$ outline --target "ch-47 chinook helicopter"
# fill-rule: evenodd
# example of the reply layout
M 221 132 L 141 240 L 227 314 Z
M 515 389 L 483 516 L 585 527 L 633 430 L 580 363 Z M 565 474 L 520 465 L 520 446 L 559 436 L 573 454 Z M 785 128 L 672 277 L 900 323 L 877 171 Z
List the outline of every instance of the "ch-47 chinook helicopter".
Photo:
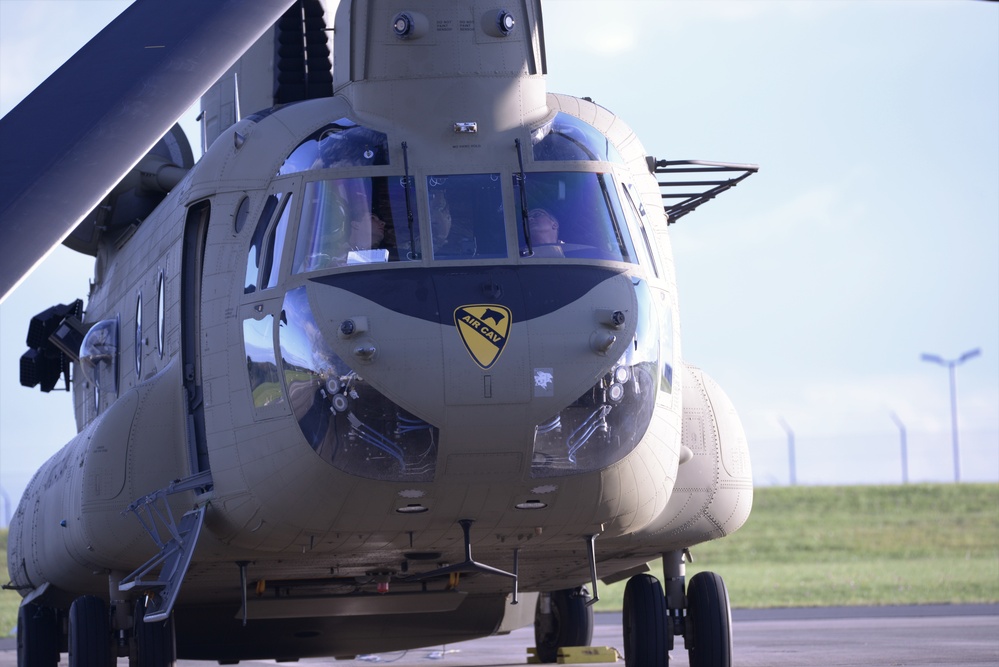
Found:
M 666 225 L 755 171 L 755 166 L 654 160 L 620 118 L 591 101 L 547 92 L 545 48 L 539 0 L 342 0 L 336 13 L 331 67 L 324 13 L 317 0 L 233 0 L 216 2 L 139 0 L 3 120 L 0 230 L 6 249 L 0 284 L 5 294 L 48 246 L 59 241 L 97 258 L 88 300 L 48 308 L 31 321 L 21 383 L 51 391 L 64 378 L 72 387 L 79 434 L 37 471 L 17 509 L 9 535 L 10 586 L 24 597 L 18 616 L 19 666 L 55 666 L 64 650 L 72 667 L 105 667 L 122 655 L 141 667 L 169 666 L 178 658 L 231 661 L 353 655 L 454 642 L 534 624 L 539 657 L 551 663 L 560 647 L 588 644 L 599 584 L 626 580 L 623 646 L 628 666 L 664 665 L 680 636 L 694 665 L 728 665 L 731 658 L 729 600 L 720 576 L 705 572 L 684 581 L 688 547 L 734 532 L 751 512 L 752 486 L 746 441 L 732 403 L 710 378 L 681 358 L 676 284 Z M 176 119 L 201 94 L 207 147 L 197 165 Z M 661 558 L 665 586 L 647 571 Z M 62 98 L 79 100 L 73 114 L 58 106 Z

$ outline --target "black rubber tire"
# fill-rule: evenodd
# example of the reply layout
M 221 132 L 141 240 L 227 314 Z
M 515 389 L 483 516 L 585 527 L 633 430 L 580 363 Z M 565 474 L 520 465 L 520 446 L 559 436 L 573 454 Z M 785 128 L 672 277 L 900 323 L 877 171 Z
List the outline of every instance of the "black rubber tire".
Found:
M 563 589 L 550 593 L 550 614 L 541 614 L 542 598 L 539 597 L 535 618 L 535 639 L 538 659 L 545 663 L 556 663 L 558 648 L 572 646 L 589 646 L 592 640 L 592 636 L 594 620 L 592 607 L 585 604 L 591 599 L 585 589 Z
M 24 604 L 18 609 L 17 632 L 17 667 L 57 667 L 60 659 L 59 650 L 61 643 L 58 612 L 54 609 L 33 604 Z
M 136 659 L 130 662 L 131 667 L 174 667 L 176 660 L 175 634 L 172 614 L 166 621 L 149 623 L 144 622 L 145 605 L 143 599 L 138 599 L 134 611 L 134 623 L 133 634 L 136 644 Z
M 686 638 L 690 667 L 732 667 L 732 649 L 731 618 L 728 593 L 721 576 L 713 572 L 702 572 L 693 576 L 688 583 L 687 595 Z
M 669 662 L 667 621 L 668 617 L 665 597 L 659 580 L 649 574 L 640 574 L 632 577 L 626 585 L 623 602 L 623 635 L 626 667 L 667 667 Z
M 112 639 L 108 607 L 104 600 L 95 596 L 82 596 L 72 603 L 69 613 L 69 640 L 68 644 L 69 656 L 68 667 L 113 667 L 115 660 L 112 650 Z

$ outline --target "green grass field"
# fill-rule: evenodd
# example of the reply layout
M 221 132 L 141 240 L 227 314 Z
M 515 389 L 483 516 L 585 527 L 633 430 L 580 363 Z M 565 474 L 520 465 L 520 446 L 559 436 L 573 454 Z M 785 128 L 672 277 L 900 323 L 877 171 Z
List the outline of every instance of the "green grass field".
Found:
M 692 548 L 694 563 L 686 568 L 688 577 L 701 570 L 714 570 L 725 578 L 733 607 L 755 607 L 999 602 L 999 484 L 921 484 L 900 486 L 813 487 L 772 487 L 756 489 L 753 510 L 747 524 L 732 536 Z M 597 610 L 619 610 L 624 583 L 602 588 Z M 651 572 L 661 578 L 661 562 L 655 562 Z
M 835 487 L 772 487 L 756 489 L 753 513 L 745 526 L 733 536 L 692 548 L 695 563 L 688 566 L 688 576 L 709 568 L 725 577 L 733 607 L 759 607 L 999 602 L 999 484 L 923 485 Z M 16 621 L 18 594 L 3 590 L 0 594 L 0 637 L 8 634 Z M 624 583 L 601 587 L 598 611 L 620 610 Z M 7 532 L 0 530 L 0 581 L 7 583 L 6 550 Z M 652 573 L 661 576 L 661 564 L 653 563 Z
M 5 590 L 0 590 L 0 637 L 9 635 L 17 620 L 17 610 L 21 597 L 16 592 Z M 0 530 L 0 584 L 6 584 L 10 581 L 7 565 L 7 540 L 8 532 L 5 528 Z

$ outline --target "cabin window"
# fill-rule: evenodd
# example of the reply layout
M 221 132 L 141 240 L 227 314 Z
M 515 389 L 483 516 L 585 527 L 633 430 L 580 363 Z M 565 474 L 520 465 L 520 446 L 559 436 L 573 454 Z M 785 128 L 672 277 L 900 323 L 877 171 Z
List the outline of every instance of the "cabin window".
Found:
M 287 175 L 305 171 L 338 167 L 381 166 L 389 164 L 389 154 L 387 136 L 383 133 L 360 126 L 345 118 L 325 126 L 308 137 L 293 150 L 278 171 L 279 176 Z
M 249 215 L 249 197 L 244 196 L 238 207 L 234 217 L 234 231 L 237 235 L 244 227 Z
M 261 320 L 243 319 L 244 349 L 252 401 L 255 408 L 261 408 L 282 403 L 283 398 L 276 360 L 273 338 L 274 315 L 266 315 Z
M 161 359 L 164 353 L 165 333 L 165 273 L 160 269 L 158 281 L 157 296 L 157 349 L 158 355 Z
M 418 239 L 415 196 L 411 193 L 408 207 L 405 176 L 361 177 L 307 182 L 305 186 L 301 217 L 292 270 L 295 274 L 342 266 L 412 259 L 418 255 L 411 251 L 412 241 Z M 411 231 L 409 220 L 410 212 L 413 218 Z
M 431 175 L 427 180 L 430 209 L 430 227 L 433 239 L 433 258 L 446 260 L 504 258 L 507 254 L 500 174 Z
M 134 359 L 135 363 L 135 372 L 138 379 L 141 375 L 142 347 L 142 295 L 140 291 L 137 297 L 137 301 L 135 317 Z
M 623 163 L 621 155 L 604 134 L 589 124 L 571 115 L 560 112 L 550 121 L 532 132 L 533 156 L 535 161 L 593 161 Z
M 80 367 L 86 379 L 94 385 L 97 397 L 112 397 L 117 396 L 118 386 L 118 340 L 119 322 L 116 318 L 101 321 L 92 326 L 82 341 L 80 352 Z
M 526 175 L 527 226 L 531 236 L 531 250 L 534 254 L 529 253 L 522 220 L 522 214 L 518 213 L 518 237 L 521 255 L 525 257 L 547 258 L 558 257 L 620 261 L 637 263 L 634 247 L 627 227 L 623 222 L 623 213 L 611 175 L 591 172 L 531 172 Z M 515 201 L 519 203 L 521 198 L 519 178 L 514 177 Z

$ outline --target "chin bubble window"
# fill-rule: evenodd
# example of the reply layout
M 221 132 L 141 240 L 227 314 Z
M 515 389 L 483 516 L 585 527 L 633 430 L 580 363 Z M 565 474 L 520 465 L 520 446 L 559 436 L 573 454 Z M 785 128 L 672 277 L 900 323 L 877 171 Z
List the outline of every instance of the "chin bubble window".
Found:
M 286 293 L 279 324 L 280 364 L 288 398 L 305 440 L 325 462 L 347 473 L 361 477 L 386 481 L 433 481 L 436 467 L 439 429 L 396 405 L 333 351 L 311 309 L 305 286 Z
M 652 293 L 645 280 L 634 282 L 638 306 L 638 325 L 633 343 L 609 371 L 594 384 L 591 389 L 547 420 L 535 425 L 531 477 L 552 477 L 592 471 L 608 467 L 632 452 L 644 436 L 651 422 L 660 383 L 660 331 Z

